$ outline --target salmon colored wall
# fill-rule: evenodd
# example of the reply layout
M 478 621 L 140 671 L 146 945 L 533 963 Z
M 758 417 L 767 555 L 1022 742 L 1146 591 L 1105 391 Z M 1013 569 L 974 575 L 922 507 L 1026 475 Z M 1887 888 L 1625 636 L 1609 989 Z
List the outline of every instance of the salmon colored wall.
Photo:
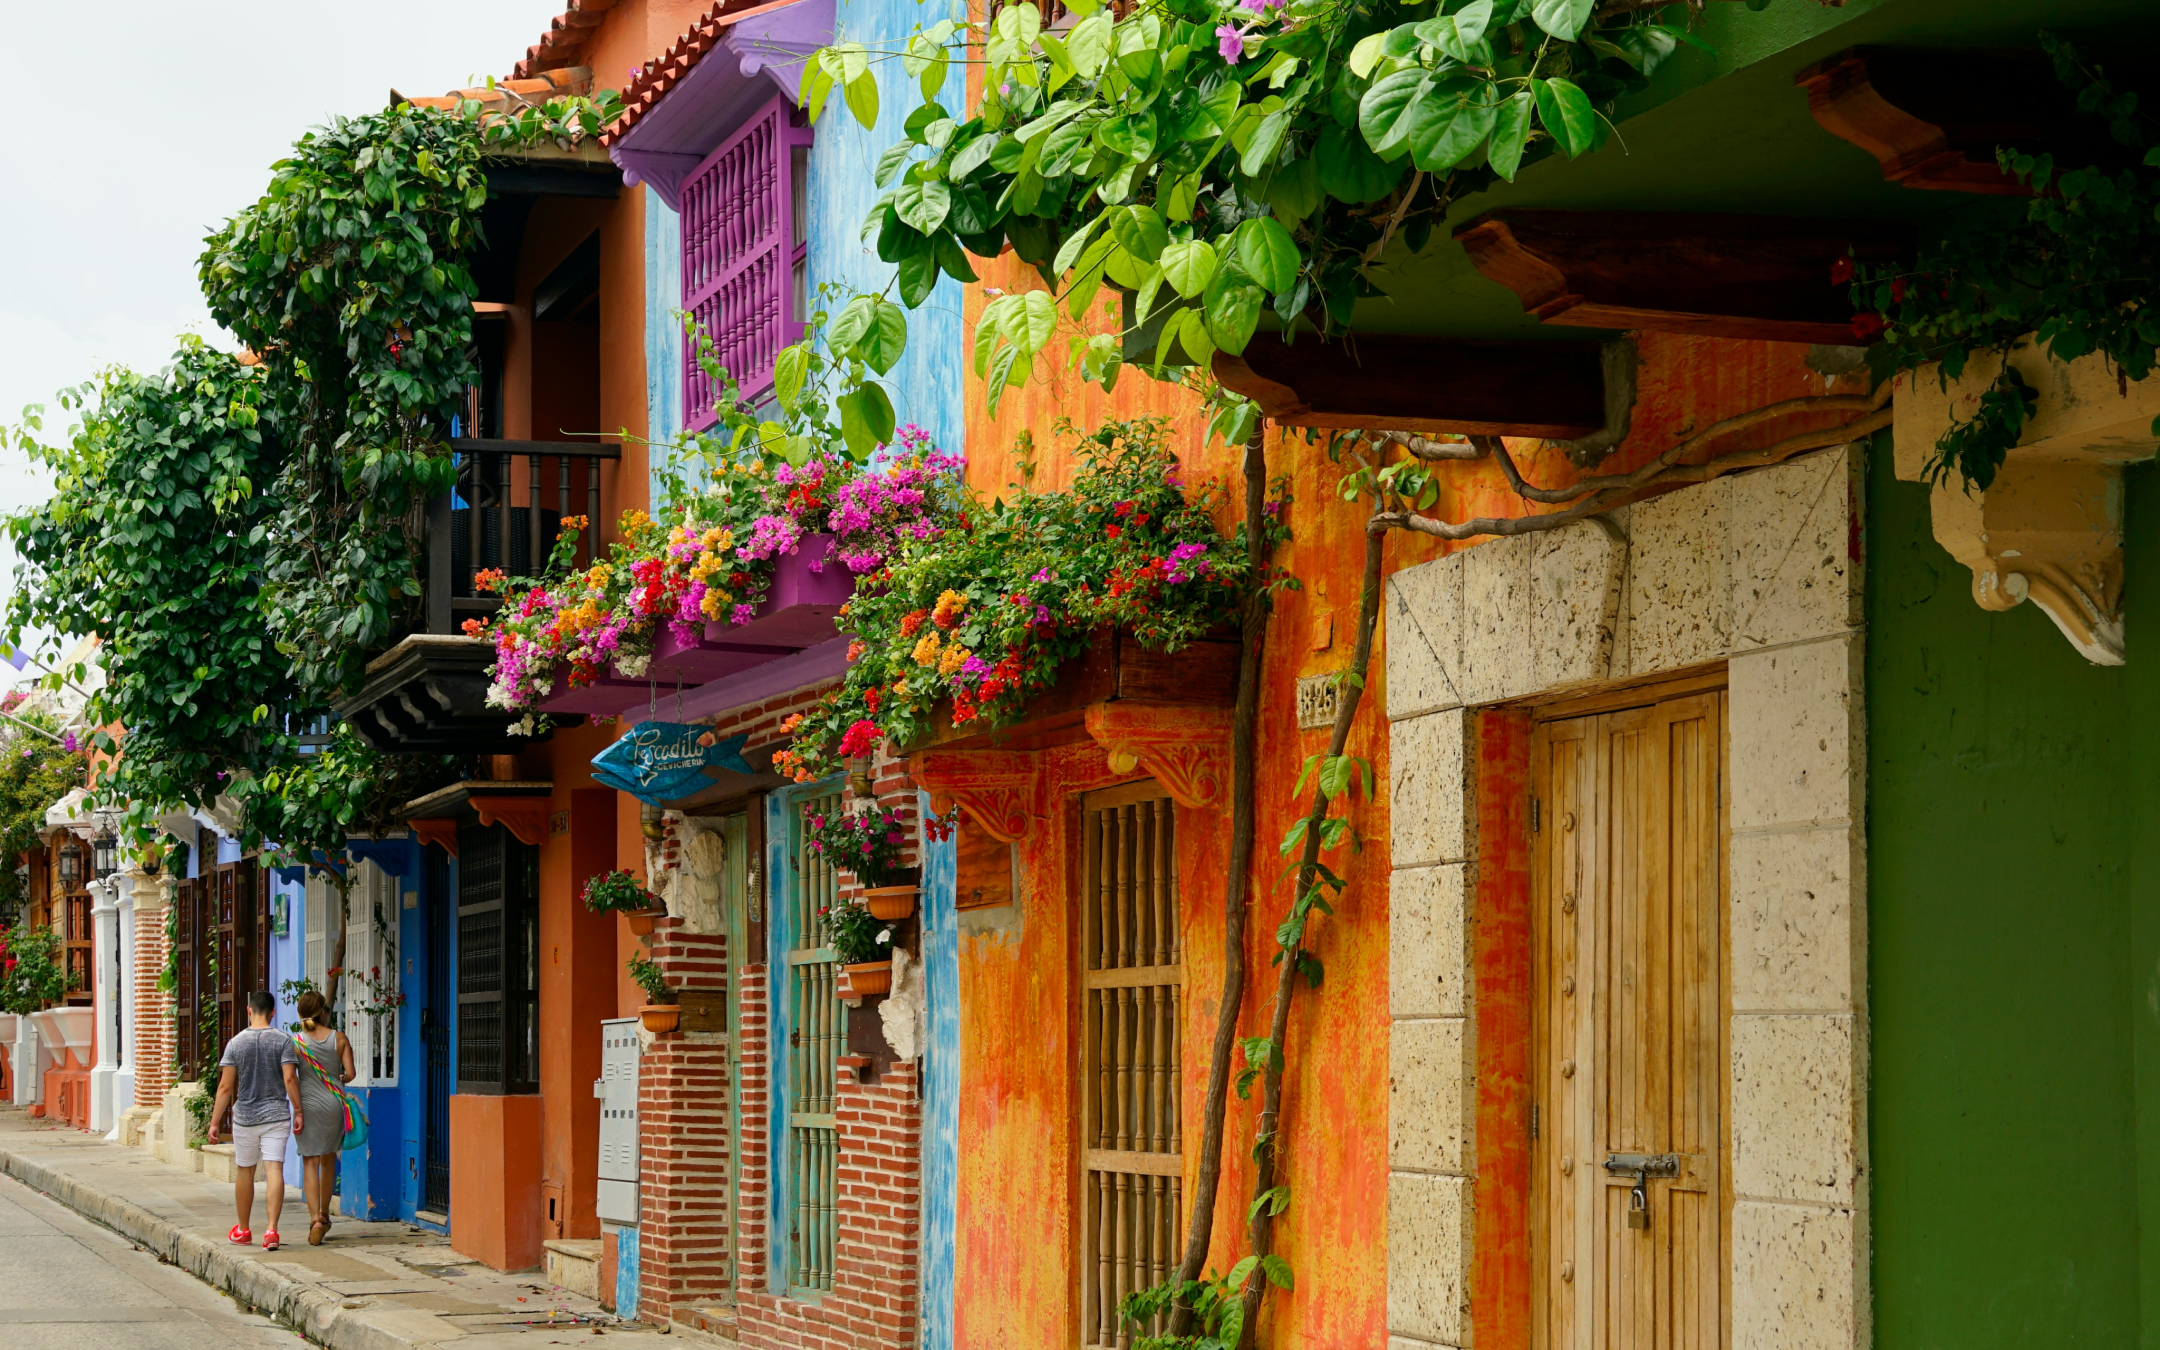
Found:
M 599 1105 L 589 1087 L 600 1075 L 600 1022 L 616 1013 L 615 915 L 591 913 L 578 899 L 587 878 L 612 867 L 615 849 L 614 793 L 610 789 L 576 786 L 557 781 L 550 817 L 565 818 L 566 831 L 550 837 L 540 857 L 540 1083 L 544 1112 L 543 1180 L 546 1194 L 558 1198 L 560 1209 L 551 1224 L 543 1205 L 542 1220 L 553 1237 L 590 1238 L 600 1236 L 596 1212 Z
M 1528 1347 L 1531 1333 L 1530 1194 L 1532 1171 L 1529 1122 L 1532 1008 L 1531 868 L 1526 815 L 1530 718 L 1525 711 L 1492 709 L 1479 714 L 1476 735 L 1478 862 L 1472 936 L 1476 1054 L 1476 1246 L 1470 1285 L 1472 1320 L 1484 1345 Z
M 1111 771 L 1104 755 L 1090 744 L 1042 751 L 1047 818 L 1019 846 L 1023 886 L 1014 906 L 972 911 L 960 938 L 961 1090 L 959 1097 L 959 1222 L 956 1234 L 955 1346 L 1063 1349 L 1078 1335 L 1077 1274 L 1070 1258 L 1077 1231 L 1079 1097 L 1074 1090 L 1078 1066 L 1078 863 L 1082 837 L 1081 794 L 1132 778 Z M 1184 1044 L 1211 1036 L 1222 977 L 1221 937 L 1227 838 L 1214 813 L 1177 810 L 1178 869 L 1185 968 Z M 1183 1118 L 1197 1120 L 1205 1084 L 1204 1070 L 1184 1082 Z M 1196 1136 L 1187 1126 L 1187 1190 L 1193 1183 Z M 1050 1259 L 1014 1259 L 1018 1253 L 1050 1254 Z
M 1064 856 L 1032 845 L 1026 855 L 1025 906 L 1012 932 L 961 939 L 963 1075 L 956 1284 L 958 1347 L 1060 1344 L 1072 1319 L 1073 1250 L 1067 1209 L 1073 1157 L 1067 1095 L 1071 1034 L 1042 1013 L 1066 998 Z M 1334 915 L 1316 920 L 1309 938 L 1327 973 L 1319 991 L 1296 990 L 1286 1054 L 1283 1177 L 1294 1197 L 1276 1232 L 1276 1247 L 1296 1271 L 1296 1292 L 1271 1294 L 1260 1330 L 1263 1346 L 1384 1345 L 1388 1096 L 1388 803 L 1382 800 L 1349 808 L 1363 848 L 1328 861 L 1350 884 Z M 1290 900 L 1274 847 L 1310 799 L 1290 792 L 1305 757 L 1323 751 L 1327 734 L 1295 727 L 1296 678 L 1347 666 L 1354 641 L 1367 507 L 1339 499 L 1341 468 L 1297 429 L 1268 435 L 1269 473 L 1291 475 L 1290 541 L 1274 557 L 1302 586 L 1277 598 L 1264 668 L 1258 743 L 1259 812 L 1241 1036 L 1265 1032 L 1274 989 L 1273 934 Z M 1086 430 L 1108 416 L 1166 415 L 1189 482 L 1217 481 L 1227 489 L 1226 524 L 1242 511 L 1242 448 L 1204 442 L 1198 396 L 1127 367 L 1111 397 L 1061 367 L 1069 328 L 1051 341 L 1028 385 L 1008 391 L 995 418 L 988 413 L 981 379 L 968 375 L 966 448 L 970 485 L 991 495 L 1020 480 L 1013 442 L 1022 428 L 1035 436 L 1039 488 L 1068 486 L 1075 465 L 1061 454 L 1051 426 L 1064 415 Z M 1630 470 L 1721 418 L 1796 396 L 1855 392 L 1806 368 L 1804 347 L 1641 333 L 1642 363 L 1631 433 L 1599 472 Z M 1220 917 L 1188 888 L 1188 1157 L 1197 1153 L 1198 1108 L 1220 981 Z M 1254 1105 L 1232 1101 L 1211 1265 L 1225 1271 L 1244 1251 Z M 1436 517 L 1519 516 L 1528 510 L 1491 462 L 1446 463 Z M 1371 760 L 1378 784 L 1388 783 L 1384 616 L 1348 753 Z M 976 263 L 984 283 L 969 287 L 965 314 L 971 327 L 987 302 L 982 291 L 1041 289 L 1034 272 L 1009 255 Z M 1526 440 L 1509 444 L 1527 478 L 1554 487 L 1581 477 L 1560 451 Z M 1480 542 L 1452 544 L 1395 531 L 1384 539 L 1384 573 Z M 1481 1259 L 1476 1296 L 1510 1307 L 1520 1304 L 1526 1271 Z M 1480 1138 L 1527 1126 L 1503 1076 L 1482 1099 Z M 1769 423 L 1718 442 L 1719 452 L 1757 447 L 1849 414 Z M 1496 977 L 1508 959 L 1512 907 L 1486 914 Z M 1180 830 L 1208 829 L 1226 854 L 1227 820 L 1180 812 Z M 1066 773 L 1073 784 L 1101 771 L 1101 752 L 1075 749 Z M 1503 1186 L 1519 1163 L 1495 1143 L 1487 1185 Z M 1520 1040 L 1528 1028 L 1504 1020 L 1480 1031 Z M 1479 1237 L 1504 1249 L 1507 1225 L 1496 1221 Z M 1201 846 L 1188 831 L 1180 849 Z
M 499 1270 L 523 1270 L 540 1266 L 543 1256 L 541 1181 L 542 1173 L 542 1105 L 539 1096 L 454 1094 L 449 1100 L 450 1239 L 454 1249 Z

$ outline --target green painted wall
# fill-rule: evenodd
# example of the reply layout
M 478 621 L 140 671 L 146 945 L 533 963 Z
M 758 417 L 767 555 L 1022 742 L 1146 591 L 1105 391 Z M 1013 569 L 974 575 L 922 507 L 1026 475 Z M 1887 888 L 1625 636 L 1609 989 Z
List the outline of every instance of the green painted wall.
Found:
M 2086 664 L 2034 606 L 1991 615 L 1972 603 L 1968 574 L 1932 540 L 1924 487 L 1894 481 L 1886 443 L 1872 458 L 1867 540 L 1871 1114 L 1875 1344 L 1882 1350 L 2029 1350 L 2160 1345 L 2140 1319 L 2140 1288 L 2160 1288 L 2140 1247 L 2140 1213 L 2160 1217 L 2154 1194 L 2160 1142 L 2160 908 L 2151 901 L 2160 876 L 2160 723 L 2148 712 L 2160 687 L 2160 598 L 2139 595 L 2139 577 L 2160 585 L 2160 546 L 2141 544 L 2131 554 L 2130 664 L 2111 670 Z M 2160 521 L 2160 484 L 2134 475 L 2128 521 Z

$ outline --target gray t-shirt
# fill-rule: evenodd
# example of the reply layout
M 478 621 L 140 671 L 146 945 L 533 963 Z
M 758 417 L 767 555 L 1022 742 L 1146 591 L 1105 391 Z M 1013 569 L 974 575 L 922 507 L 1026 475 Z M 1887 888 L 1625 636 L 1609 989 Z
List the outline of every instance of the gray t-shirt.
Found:
M 248 1028 L 230 1039 L 219 1062 L 221 1069 L 229 1066 L 237 1070 L 232 1117 L 234 1125 L 257 1126 L 291 1118 L 291 1110 L 284 1086 L 282 1065 L 299 1065 L 298 1055 L 289 1034 L 272 1028 Z

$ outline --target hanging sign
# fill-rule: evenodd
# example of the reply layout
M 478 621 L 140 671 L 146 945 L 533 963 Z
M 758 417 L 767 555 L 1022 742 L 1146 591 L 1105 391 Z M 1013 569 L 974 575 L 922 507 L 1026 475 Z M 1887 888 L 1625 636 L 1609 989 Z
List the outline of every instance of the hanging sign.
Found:
M 745 775 L 758 773 L 740 755 L 748 738 L 746 733 L 720 739 L 709 726 L 651 721 L 641 722 L 592 760 L 595 778 L 606 785 L 631 794 L 654 805 L 690 795 L 715 781 L 703 771 L 709 766 Z

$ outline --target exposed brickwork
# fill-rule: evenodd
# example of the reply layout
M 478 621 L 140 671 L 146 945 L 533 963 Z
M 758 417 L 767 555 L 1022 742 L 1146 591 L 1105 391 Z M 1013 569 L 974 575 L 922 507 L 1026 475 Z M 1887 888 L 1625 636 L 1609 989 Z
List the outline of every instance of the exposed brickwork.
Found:
M 704 1325 L 698 1308 L 719 1302 L 732 1255 L 735 1260 L 735 1336 L 744 1346 L 902 1350 L 917 1343 L 921 1108 L 914 1064 L 897 1064 L 872 1085 L 859 1081 L 860 1060 L 843 1060 L 834 1107 L 839 1138 L 835 1287 L 815 1303 L 768 1294 L 771 1111 L 770 972 L 763 963 L 745 967 L 736 1007 L 742 1158 L 727 1157 L 728 1058 L 725 1045 L 679 1033 L 658 1038 L 642 1060 L 640 1090 L 643 1167 L 639 1317 L 651 1322 Z M 679 990 L 721 990 L 727 974 L 723 939 L 683 934 L 677 920 L 657 924 L 651 955 Z M 732 711 L 712 722 L 720 735 L 746 734 L 752 746 L 781 740 L 785 718 L 812 705 L 826 690 L 819 686 Z M 875 785 L 881 802 L 907 822 L 909 863 L 915 862 L 916 794 L 898 761 L 880 760 Z M 735 1165 L 737 1250 L 729 1254 L 718 1207 L 726 1203 L 729 1166 Z M 680 866 L 678 823 L 671 812 L 655 860 L 662 874 Z
M 135 952 L 132 1033 L 135 1039 L 135 1105 L 159 1108 L 175 1080 L 173 1065 L 174 1049 L 173 994 L 159 987 L 169 953 L 166 920 L 170 901 L 162 888 L 138 887 L 135 914 Z
M 677 1032 L 658 1037 L 641 1059 L 639 1083 L 641 1178 L 639 1257 L 639 1315 L 662 1323 L 688 1311 L 695 1303 L 723 1298 L 731 1276 L 727 1234 L 728 1174 L 733 1163 L 728 1142 L 729 1047 L 719 1035 Z M 726 938 L 682 932 L 679 919 L 660 919 L 652 936 L 650 955 L 679 994 L 724 994 L 726 986 Z

